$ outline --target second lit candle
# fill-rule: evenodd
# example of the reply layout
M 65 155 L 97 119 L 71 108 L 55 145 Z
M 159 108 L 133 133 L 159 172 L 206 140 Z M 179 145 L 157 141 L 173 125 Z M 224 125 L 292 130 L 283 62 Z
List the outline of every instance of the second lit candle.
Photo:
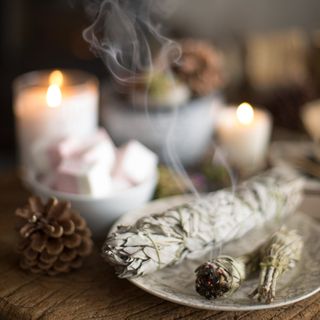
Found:
M 218 136 L 221 146 L 226 154 L 227 160 L 230 164 L 244 173 L 250 173 L 260 168 L 264 165 L 267 148 L 269 143 L 271 134 L 272 122 L 270 114 L 265 110 L 254 108 L 246 102 L 237 107 L 227 107 L 221 110 L 217 127 Z

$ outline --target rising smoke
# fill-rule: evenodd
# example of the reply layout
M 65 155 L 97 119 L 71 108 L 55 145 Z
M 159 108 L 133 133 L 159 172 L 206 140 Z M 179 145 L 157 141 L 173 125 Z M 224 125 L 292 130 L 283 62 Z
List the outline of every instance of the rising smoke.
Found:
M 115 79 L 121 83 L 125 83 L 144 81 L 146 73 L 153 73 L 155 60 L 157 63 L 157 70 L 165 69 L 168 73 L 173 63 L 178 63 L 181 53 L 179 45 L 173 40 L 163 36 L 161 21 L 173 12 L 180 0 L 86 0 L 85 9 L 93 19 L 93 23 L 83 32 L 83 37 L 89 44 L 92 50 L 104 63 Z M 177 155 L 174 135 L 178 114 L 178 108 L 172 108 L 172 117 L 167 126 L 167 136 L 163 138 L 165 143 L 164 160 L 173 170 L 183 176 L 187 189 L 199 197 L 200 196 Z M 144 101 L 145 113 L 150 121 L 150 128 L 153 130 L 152 134 L 157 135 L 156 123 L 152 123 L 148 107 L 148 89 L 147 87 Z M 181 180 L 176 180 L 177 184 L 181 186 Z M 173 86 L 175 80 L 172 76 Z
M 168 70 L 173 63 L 178 63 L 181 53 L 179 45 L 173 40 L 166 37 L 162 34 L 161 20 L 173 12 L 180 0 L 84 0 L 86 12 L 93 19 L 93 23 L 83 32 L 83 37 L 89 44 L 91 49 L 104 63 L 115 79 L 121 83 L 136 82 L 140 79 L 145 80 L 144 74 L 154 71 L 154 61 L 157 61 L 157 70 L 162 68 Z M 166 153 L 165 160 L 173 170 L 183 176 L 187 188 L 200 200 L 201 197 L 176 153 L 174 138 L 175 130 L 178 114 L 178 108 L 173 108 L 171 121 L 167 125 L 167 137 L 162 137 L 165 139 Z M 220 149 L 216 148 L 215 158 L 225 167 L 231 179 L 232 191 L 235 192 L 236 181 L 232 171 Z M 145 105 L 146 115 L 150 120 L 148 106 L 148 88 L 145 97 Z M 217 251 L 211 254 L 219 254 L 223 248 L 217 244 Z M 181 180 L 177 180 L 177 185 L 181 184 Z M 155 126 L 149 126 L 155 130 Z
M 153 68 L 153 62 L 156 59 L 165 65 L 179 58 L 180 52 L 178 45 L 173 41 L 163 36 L 161 32 L 161 28 L 160 19 L 171 11 L 176 2 L 175 0 L 162 0 L 158 1 L 154 0 L 87 0 L 85 6 L 88 13 L 94 17 L 94 21 L 83 33 L 83 37 L 90 45 L 91 49 L 105 64 L 116 80 L 123 82 L 137 81 L 142 74 L 146 72 L 152 72 Z

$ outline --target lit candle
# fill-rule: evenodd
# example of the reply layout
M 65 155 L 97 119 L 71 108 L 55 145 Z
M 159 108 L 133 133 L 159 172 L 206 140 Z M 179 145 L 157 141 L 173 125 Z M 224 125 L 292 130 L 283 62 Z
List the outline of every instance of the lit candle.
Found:
M 222 109 L 218 121 L 217 127 L 218 137 L 222 147 L 230 164 L 239 169 L 244 173 L 250 173 L 260 168 L 264 165 L 266 153 L 270 138 L 272 123 L 270 114 L 265 110 L 254 108 L 249 103 L 244 103 L 237 107 L 229 107 Z
M 21 76 L 15 81 L 14 86 L 15 95 L 14 108 L 16 120 L 16 129 L 21 165 L 25 168 L 31 168 L 30 164 L 32 160 L 32 150 L 36 144 L 46 144 L 67 136 L 83 137 L 93 133 L 97 129 L 98 113 L 98 87 L 97 80 L 93 77 L 80 71 L 67 71 L 63 73 L 58 70 L 52 72 L 42 71 L 29 73 Z

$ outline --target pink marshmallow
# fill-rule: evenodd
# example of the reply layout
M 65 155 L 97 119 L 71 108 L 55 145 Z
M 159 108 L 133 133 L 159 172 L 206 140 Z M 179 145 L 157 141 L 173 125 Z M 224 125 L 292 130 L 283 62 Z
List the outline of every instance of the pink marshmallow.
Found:
M 72 193 L 89 195 L 94 196 L 105 196 L 111 193 L 112 189 L 111 177 L 108 174 L 106 166 L 100 163 L 91 163 L 85 162 L 80 159 L 67 159 L 61 163 L 57 169 L 55 176 L 54 183 L 54 188 L 59 191 L 64 192 Z
M 156 155 L 137 141 L 131 141 L 117 152 L 115 147 L 111 139 L 105 130 L 100 129 L 93 135 L 81 140 L 69 137 L 61 140 L 52 145 L 42 148 L 35 149 L 40 164 L 46 164 L 39 173 L 45 177 L 50 175 L 50 179 L 45 183 L 52 185 L 55 190 L 63 192 L 96 196 L 107 196 L 127 189 L 136 184 L 139 184 L 155 174 L 158 160 Z
M 59 140 L 55 143 L 48 146 L 48 145 L 39 144 L 33 147 L 33 153 L 35 172 L 44 174 L 56 169 L 64 160 L 72 158 L 80 158 L 86 162 L 100 162 L 106 164 L 107 170 L 110 173 L 114 165 L 116 154 L 114 145 L 110 137 L 104 129 L 100 129 L 93 135 L 85 139 L 78 139 L 71 137 L 64 138 Z
M 36 142 L 32 147 L 32 161 L 33 169 L 36 174 L 46 175 L 56 168 L 60 164 L 62 160 L 72 155 L 78 147 L 78 143 L 76 139 L 68 138 L 63 138 L 58 140 L 54 143 L 48 144 L 48 142 L 42 141 Z
M 76 139 L 71 137 L 67 137 L 69 138 L 64 138 L 60 140 L 56 143 L 49 146 L 47 150 L 47 152 L 48 158 L 52 167 L 55 168 L 65 159 L 70 157 L 79 150 L 80 145 L 79 140 Z

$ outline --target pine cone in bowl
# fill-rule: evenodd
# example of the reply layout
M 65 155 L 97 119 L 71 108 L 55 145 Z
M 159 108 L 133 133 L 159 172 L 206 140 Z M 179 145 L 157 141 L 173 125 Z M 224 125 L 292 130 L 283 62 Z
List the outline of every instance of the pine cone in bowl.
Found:
M 181 81 L 188 85 L 195 96 L 204 96 L 209 94 L 223 85 L 222 66 L 222 60 L 220 54 L 208 43 L 202 40 L 186 39 L 181 41 L 180 40 L 181 50 L 181 58 L 172 68 L 175 73 Z
M 85 221 L 77 212 L 73 211 L 69 202 L 59 201 L 55 198 L 51 199 L 44 205 L 39 197 L 30 197 L 26 206 L 16 209 L 16 216 L 19 218 L 18 225 L 20 239 L 18 246 L 18 251 L 21 255 L 20 264 L 21 268 L 32 272 L 53 275 L 61 273 L 66 273 L 74 269 L 80 268 L 84 257 L 90 255 L 93 245 L 91 238 L 91 233 Z

